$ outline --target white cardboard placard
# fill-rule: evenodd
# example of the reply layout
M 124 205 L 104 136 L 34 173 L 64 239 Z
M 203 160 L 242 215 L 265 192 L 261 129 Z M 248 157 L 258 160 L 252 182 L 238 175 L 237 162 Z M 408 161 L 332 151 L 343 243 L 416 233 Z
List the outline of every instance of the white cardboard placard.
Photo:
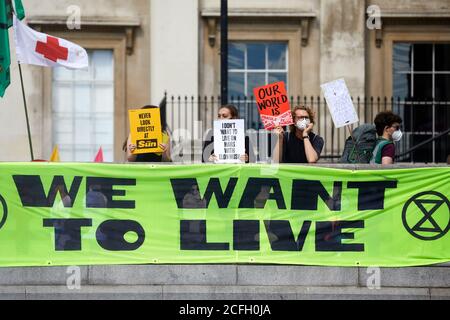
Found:
M 244 119 L 238 120 L 228 120 L 214 121 L 214 154 L 216 155 L 217 159 L 216 163 L 244 163 L 240 159 L 245 153 L 245 128 Z
M 321 87 L 334 123 L 336 128 L 340 128 L 359 122 L 359 119 L 355 109 L 349 91 L 343 78 L 338 80 L 334 81 L 321 85 Z

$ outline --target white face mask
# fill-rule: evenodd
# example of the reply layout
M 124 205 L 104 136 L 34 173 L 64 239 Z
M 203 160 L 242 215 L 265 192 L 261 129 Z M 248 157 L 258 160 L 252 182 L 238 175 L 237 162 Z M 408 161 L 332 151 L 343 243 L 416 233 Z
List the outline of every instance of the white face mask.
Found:
M 308 119 L 305 119 L 297 121 L 296 126 L 298 129 L 303 131 L 309 126 L 310 122 L 310 120 Z
M 398 130 L 394 132 L 392 136 L 393 141 L 397 142 L 401 140 L 403 135 L 404 134 L 400 131 L 402 130 Z

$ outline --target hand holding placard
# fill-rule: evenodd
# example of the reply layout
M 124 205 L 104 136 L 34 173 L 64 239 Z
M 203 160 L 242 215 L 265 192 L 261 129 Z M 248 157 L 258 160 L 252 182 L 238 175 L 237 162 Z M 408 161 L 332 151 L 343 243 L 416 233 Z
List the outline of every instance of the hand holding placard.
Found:
M 214 121 L 214 153 L 217 158 L 216 163 L 242 163 L 241 157 L 245 154 L 245 129 L 244 120 L 232 120 Z
M 160 112 L 159 108 L 130 110 L 129 113 L 131 140 L 132 144 L 136 145 L 136 149 L 132 152 L 133 154 L 156 153 L 160 153 L 164 151 L 159 147 L 162 142 L 162 130 Z
M 288 98 L 284 82 L 279 82 L 260 87 L 254 89 L 254 94 L 256 98 L 258 108 L 265 130 L 272 130 L 276 127 L 281 126 L 285 126 L 293 124 L 293 121 Z

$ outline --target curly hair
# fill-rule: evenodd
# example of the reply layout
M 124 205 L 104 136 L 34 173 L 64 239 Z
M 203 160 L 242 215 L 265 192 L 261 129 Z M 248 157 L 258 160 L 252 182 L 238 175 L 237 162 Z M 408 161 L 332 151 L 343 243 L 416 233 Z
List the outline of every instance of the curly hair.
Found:
M 315 113 L 312 108 L 304 106 L 296 106 L 292 111 L 292 118 L 295 119 L 296 113 L 296 111 L 301 110 L 306 111 L 308 114 L 311 123 L 315 124 Z M 296 126 L 295 124 L 294 124 L 290 126 L 290 130 L 291 132 L 295 132 Z
M 384 132 L 385 127 L 390 127 L 395 123 L 399 123 L 401 125 L 402 121 L 401 117 L 395 114 L 391 111 L 383 111 L 378 114 L 375 118 L 374 123 L 376 127 L 377 135 L 382 136 Z

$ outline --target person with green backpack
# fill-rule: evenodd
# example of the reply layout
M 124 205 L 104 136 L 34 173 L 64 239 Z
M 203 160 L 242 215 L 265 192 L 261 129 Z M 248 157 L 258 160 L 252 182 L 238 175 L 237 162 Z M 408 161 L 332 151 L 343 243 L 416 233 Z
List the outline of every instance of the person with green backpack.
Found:
M 394 142 L 400 141 L 403 135 L 400 128 L 402 121 L 401 117 L 397 115 L 390 111 L 381 112 L 376 116 L 374 121 L 378 137 L 375 147 L 373 151 L 372 156 L 370 163 L 373 164 L 377 164 L 386 165 L 393 164 L 395 159 L 395 146 Z
M 397 115 L 389 111 L 385 111 L 378 114 L 375 119 L 375 124 L 363 124 L 353 130 L 352 134 L 346 141 L 343 153 L 340 162 L 348 164 L 380 164 L 385 165 L 394 163 L 395 155 L 395 147 L 394 142 L 401 140 L 402 134 L 399 127 L 403 120 Z

